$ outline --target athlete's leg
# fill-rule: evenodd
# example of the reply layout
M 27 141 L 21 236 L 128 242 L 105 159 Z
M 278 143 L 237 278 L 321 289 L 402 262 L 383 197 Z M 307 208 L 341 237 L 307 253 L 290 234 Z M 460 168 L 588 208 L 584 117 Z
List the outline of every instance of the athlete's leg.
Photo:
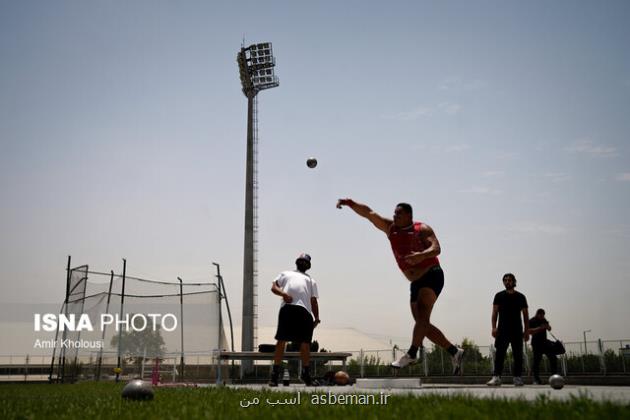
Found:
M 429 324 L 429 328 L 426 336 L 433 342 L 444 349 L 448 349 L 453 345 L 444 335 L 441 330 L 432 324 Z
M 287 341 L 284 341 L 278 340 L 276 345 L 274 357 L 274 365 L 279 365 L 281 364 L 285 348 L 286 342 Z
M 464 350 L 453 345 L 438 328 L 430 323 L 430 318 L 433 308 L 438 296 L 435 290 L 430 287 L 423 287 L 418 290 L 416 299 L 411 304 L 411 309 L 415 322 L 412 337 L 412 343 L 408 353 L 398 360 L 392 363 L 393 367 L 398 368 L 403 367 L 410 363 L 409 358 L 415 359 L 416 350 L 420 347 L 425 336 L 433 342 L 446 350 L 452 357 L 454 375 L 460 373 Z M 412 288 L 412 297 L 414 296 Z
M 307 367 L 308 369 L 310 362 L 310 343 L 304 342 L 300 344 L 300 353 L 303 367 Z
M 494 370 L 493 374 L 500 377 L 503 371 L 504 366 L 504 362 L 507 350 L 509 343 L 509 337 L 506 337 L 504 333 L 499 332 L 495 340 L 495 349 Z
M 429 325 L 426 333 L 426 337 L 431 341 L 444 349 L 448 349 L 452 344 L 444 335 L 441 330 L 429 322 Z M 418 303 L 413 301 L 410 305 L 414 321 L 418 322 L 418 308 L 417 310 Z
M 415 302 L 411 302 L 410 305 L 411 310 L 414 321 L 417 322 L 417 302 L 413 301 Z M 421 343 L 421 347 L 423 345 L 422 341 Z
M 523 361 L 523 348 L 524 344 L 522 334 L 511 337 L 511 344 L 513 356 L 513 377 L 522 377 Z
M 431 317 L 431 313 L 437 297 L 433 289 L 427 287 L 423 287 L 418 294 L 418 300 L 411 304 L 411 310 L 414 315 L 415 324 L 413 328 L 413 337 L 412 344 L 418 348 L 425 337 L 444 349 L 448 349 L 452 344 L 437 327 L 430 322 Z
M 285 348 L 286 341 L 278 340 L 276 345 L 274 357 L 274 363 L 272 369 L 271 376 L 268 385 L 272 387 L 277 387 L 278 385 L 280 375 L 281 371 L 281 364 Z
M 413 332 L 412 345 L 419 347 L 430 328 L 430 317 L 434 304 L 437 299 L 437 296 L 431 288 L 423 287 L 419 291 L 416 303 L 416 314 Z
M 532 373 L 535 381 L 539 383 L 541 383 L 540 374 L 540 363 L 542 359 L 543 353 L 542 349 L 541 349 L 537 346 L 533 348 L 533 360 Z

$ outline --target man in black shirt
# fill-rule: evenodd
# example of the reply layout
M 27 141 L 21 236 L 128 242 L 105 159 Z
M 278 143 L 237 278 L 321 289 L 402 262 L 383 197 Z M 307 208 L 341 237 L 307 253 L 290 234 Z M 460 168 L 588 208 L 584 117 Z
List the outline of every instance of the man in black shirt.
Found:
M 523 351 L 523 342 L 529 340 L 529 326 L 528 307 L 526 297 L 515 290 L 516 284 L 516 279 L 513 273 L 506 273 L 503 277 L 503 283 L 506 290 L 498 293 L 494 296 L 492 315 L 492 335 L 495 339 L 496 356 L 495 356 L 493 377 L 486 385 L 491 386 L 500 386 L 503 367 L 508 345 L 511 345 L 514 361 L 513 377 L 515 386 L 523 386 L 522 373 Z M 521 314 L 522 312 L 523 323 L 521 323 Z
M 552 351 L 552 344 L 547 338 L 547 331 L 551 331 L 551 327 L 545 317 L 545 313 L 544 309 L 538 309 L 535 316 L 529 320 L 529 330 L 532 339 L 531 343 L 533 351 L 533 368 L 534 384 L 542 384 L 539 374 L 539 369 L 543 354 L 546 355 L 549 361 L 551 373 L 552 375 L 557 373 L 557 357 Z

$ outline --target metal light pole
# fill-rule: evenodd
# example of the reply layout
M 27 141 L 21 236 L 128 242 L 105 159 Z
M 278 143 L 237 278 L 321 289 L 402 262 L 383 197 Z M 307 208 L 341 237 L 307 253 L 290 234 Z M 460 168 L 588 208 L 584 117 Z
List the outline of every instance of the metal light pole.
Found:
M 242 351 L 254 351 L 256 328 L 256 260 L 257 206 L 257 106 L 256 97 L 259 91 L 279 86 L 278 78 L 274 74 L 275 60 L 273 56 L 271 43 L 252 44 L 248 47 L 242 46 L 237 58 L 243 94 L 248 98 L 247 140 L 246 175 L 245 221 L 244 246 L 243 285 L 242 334 Z M 242 366 L 243 372 L 249 373 L 254 370 L 252 361 L 243 361 Z

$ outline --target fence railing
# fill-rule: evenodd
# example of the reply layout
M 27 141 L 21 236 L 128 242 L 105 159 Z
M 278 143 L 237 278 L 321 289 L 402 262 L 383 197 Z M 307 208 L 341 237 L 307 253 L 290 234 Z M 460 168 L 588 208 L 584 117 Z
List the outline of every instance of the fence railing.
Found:
M 563 375 L 619 375 L 630 374 L 630 339 L 612 340 L 600 340 L 583 342 L 563 342 L 567 353 L 558 357 L 558 368 Z M 407 350 L 396 347 L 390 349 L 353 351 L 353 356 L 349 362 L 348 367 L 349 373 L 357 377 L 367 377 L 391 374 L 390 364 Z M 452 376 L 452 364 L 450 355 L 443 349 L 433 347 L 420 354 L 421 359 L 418 363 L 398 372 L 398 376 Z M 472 346 L 466 348 L 463 364 L 463 375 L 472 376 L 487 376 L 492 374 L 494 357 L 494 346 Z M 533 364 L 533 353 L 530 343 L 525 343 L 524 348 L 523 364 L 525 372 L 529 375 Z M 507 354 L 504 370 L 505 374 L 511 374 L 513 363 L 513 356 L 510 348 Z M 540 368 L 540 374 L 551 374 L 548 358 L 543 357 Z
M 0 355 L 0 381 L 14 381 L 19 380 L 30 381 L 54 379 L 60 376 L 64 376 L 59 374 L 60 369 L 64 369 L 65 376 L 69 377 L 71 382 L 78 380 L 107 380 L 115 378 L 118 364 L 117 354 L 108 352 L 103 354 L 97 353 L 79 356 L 76 360 L 66 360 L 63 364 L 56 358 L 53 364 L 52 356 L 8 355 Z M 124 355 L 121 360 L 121 379 L 129 379 L 139 377 L 150 380 L 155 373 L 161 382 L 181 382 L 185 381 L 204 382 L 214 382 L 217 377 L 218 359 L 215 352 L 192 352 L 184 354 L 182 370 L 182 360 L 181 353 L 171 353 L 163 354 L 158 357 L 148 357 L 144 355 Z
M 565 375 L 630 375 L 630 339 L 599 340 L 564 342 L 566 354 L 559 357 L 559 371 Z M 181 369 L 181 354 L 166 354 L 160 357 L 160 377 L 163 382 L 186 381 L 213 382 L 218 374 L 216 357 L 210 352 L 185 353 L 183 373 Z M 352 354 L 347 363 L 346 369 L 352 377 L 369 377 L 388 376 L 392 374 L 390 364 L 404 353 L 407 349 L 396 346 L 388 349 L 343 350 Z M 0 355 L 0 380 L 46 380 L 50 374 L 51 356 L 11 355 Z M 397 372 L 398 376 L 450 376 L 452 372 L 451 356 L 444 349 L 433 347 L 420 352 L 420 362 Z M 466 347 L 463 365 L 463 376 L 488 376 L 493 373 L 494 347 L 470 345 Z M 153 358 L 127 358 L 123 365 L 123 374 L 128 377 L 151 376 L 153 369 Z M 90 356 L 78 359 L 80 379 L 96 379 L 98 358 Z M 100 379 L 112 379 L 117 357 L 106 354 L 100 362 Z M 320 375 L 329 370 L 341 370 L 341 362 L 313 363 L 314 375 Z M 269 374 L 271 365 L 267 362 L 255 362 L 252 378 L 266 378 Z M 524 350 L 524 370 L 529 376 L 533 361 L 532 347 L 527 343 Z M 513 358 L 511 348 L 507 354 L 504 370 L 505 375 L 511 374 Z M 540 368 L 541 375 L 551 374 L 547 358 L 543 357 Z M 240 362 L 232 362 L 228 368 L 238 370 Z M 289 362 L 288 366 L 293 375 L 295 369 Z M 228 371 L 224 378 L 234 376 Z

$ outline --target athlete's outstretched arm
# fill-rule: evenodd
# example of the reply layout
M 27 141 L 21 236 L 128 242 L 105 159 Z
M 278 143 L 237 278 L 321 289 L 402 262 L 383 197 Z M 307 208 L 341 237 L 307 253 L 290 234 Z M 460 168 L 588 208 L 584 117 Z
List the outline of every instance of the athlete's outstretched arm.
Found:
M 367 219 L 378 229 L 382 231 L 388 235 L 390 227 L 392 225 L 393 221 L 390 219 L 385 218 L 375 212 L 368 206 L 364 204 L 358 203 L 348 197 L 343 199 L 339 199 L 336 206 L 339 210 L 344 206 L 350 207 L 354 212 L 363 217 Z

